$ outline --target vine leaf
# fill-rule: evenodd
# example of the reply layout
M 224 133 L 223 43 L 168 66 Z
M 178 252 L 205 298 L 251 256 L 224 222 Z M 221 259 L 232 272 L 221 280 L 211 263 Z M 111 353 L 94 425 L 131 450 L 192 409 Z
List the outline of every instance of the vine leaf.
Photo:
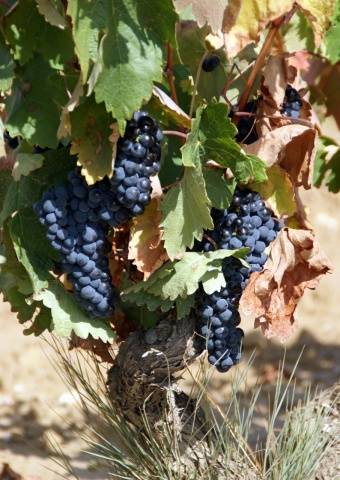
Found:
M 34 292 L 38 292 L 42 289 L 48 287 L 48 280 L 50 276 L 49 271 L 54 267 L 53 260 L 58 258 L 54 249 L 49 244 L 46 238 L 46 233 L 44 229 L 39 223 L 37 217 L 31 209 L 25 209 L 14 216 L 9 222 L 9 229 L 15 252 L 20 263 L 24 266 L 31 280 Z
M 162 239 L 163 232 L 160 227 L 162 217 L 160 207 L 160 198 L 152 198 L 149 204 L 142 215 L 134 218 L 130 231 L 129 250 L 128 257 L 144 275 L 144 280 L 148 279 L 152 273 L 158 269 L 168 258 L 164 246 Z
M 60 109 L 59 105 L 65 105 L 68 100 L 66 94 L 65 81 L 41 56 L 37 54 L 18 75 L 13 85 L 13 97 L 7 100 L 7 107 L 9 114 L 6 124 L 6 127 L 12 137 L 21 136 L 30 143 L 39 145 L 42 147 L 56 148 L 58 144 L 57 136 L 57 132 L 60 120 Z
M 161 207 L 163 215 L 163 222 L 165 247 L 168 255 L 172 259 L 183 253 L 187 247 L 192 248 L 195 239 L 202 240 L 203 230 L 213 228 L 213 222 L 210 213 L 210 201 L 206 192 L 202 170 L 199 166 L 198 168 L 185 168 L 183 177 L 179 184 L 169 190 L 163 200 Z
M 41 33 L 44 29 L 45 24 L 44 19 L 38 12 L 35 0 L 25 0 L 24 2 L 20 2 L 12 12 L 6 19 L 4 32 L 6 43 L 10 45 L 11 51 L 15 60 L 16 60 L 22 65 L 31 59 L 38 43 Z
M 5 92 L 10 89 L 14 79 L 14 72 L 15 64 L 8 49 L 1 37 L 0 44 L 0 91 Z
M 72 19 L 72 29 L 76 53 L 78 57 L 84 82 L 86 82 L 88 77 L 91 63 L 96 61 L 98 57 L 99 39 L 100 31 L 105 28 L 106 23 L 105 19 L 107 6 L 105 1 L 95 2 L 89 2 L 86 0 L 73 0 L 72 2 L 68 2 L 67 13 Z
M 284 341 L 290 336 L 294 329 L 294 313 L 298 302 L 306 288 L 315 289 L 321 277 L 331 270 L 330 262 L 321 251 L 312 232 L 308 230 L 286 229 L 282 230 L 271 246 L 269 256 L 262 272 L 257 272 L 252 275 L 240 301 L 239 310 L 243 320 L 248 319 L 254 321 L 255 327 L 260 327 L 268 338 L 275 336 Z
M 255 154 L 261 158 L 269 167 L 275 164 L 279 164 L 288 174 L 294 186 L 299 186 L 303 185 L 306 188 L 310 188 L 312 175 L 311 167 L 316 153 L 316 143 L 317 133 L 314 129 L 301 125 L 294 124 L 280 127 L 266 134 L 254 143 L 244 146 L 245 151 L 249 154 Z
M 336 4 L 332 19 L 332 24 L 326 35 L 326 39 L 325 40 L 328 57 L 333 64 L 337 63 L 340 59 L 340 1 L 336 0 Z
M 26 176 L 30 174 L 34 170 L 38 169 L 42 166 L 44 159 L 43 155 L 39 154 L 22 153 L 18 153 L 13 167 L 12 174 L 15 181 L 19 181 L 22 175 Z
M 64 337 L 68 337 L 73 333 L 83 339 L 87 338 L 91 335 L 95 339 L 99 339 L 105 342 L 112 342 L 114 337 L 113 332 L 108 323 L 103 320 L 90 318 L 80 309 L 72 295 L 66 292 L 62 284 L 54 280 L 50 280 L 48 288 L 35 295 L 35 299 L 43 302 L 44 306 L 51 310 L 52 319 L 51 330 L 57 335 Z
M 63 8 L 61 0 L 36 0 L 39 13 L 45 17 L 46 21 L 52 25 L 62 29 L 66 28 L 66 20 L 63 14 Z
M 12 181 L 8 186 L 2 205 L 2 209 L 0 213 L 0 224 L 2 225 L 4 221 L 14 213 L 31 206 L 40 199 L 43 192 L 55 184 L 65 181 L 68 173 L 74 167 L 74 163 L 67 152 L 63 149 L 49 151 L 44 154 L 46 160 L 41 168 L 33 171 L 30 175 L 21 177 L 19 181 Z
M 95 103 L 93 98 L 89 98 L 81 105 L 70 114 L 73 139 L 71 149 L 71 153 L 77 155 L 77 164 L 81 167 L 81 171 L 89 186 L 102 179 L 105 175 L 112 176 L 114 163 L 116 144 L 119 137 L 112 135 L 113 131 L 111 127 L 113 121 L 111 115 L 106 112 L 103 104 L 100 105 Z M 116 143 L 110 143 L 112 139 Z
M 274 165 L 267 170 L 268 180 L 258 184 L 251 184 L 252 189 L 260 193 L 261 197 L 265 199 L 271 208 L 278 217 L 285 216 L 289 217 L 294 215 L 297 211 L 297 207 L 294 189 L 292 182 L 289 177 L 287 172 L 277 165 Z
M 150 276 L 146 282 L 140 282 L 127 288 L 122 294 L 122 300 L 146 306 L 151 310 L 161 307 L 167 310 L 171 307 L 173 303 L 183 301 L 188 302 L 188 304 L 178 304 L 179 309 L 187 310 L 189 304 L 191 305 L 193 295 L 198 289 L 201 282 L 205 291 L 209 294 L 225 286 L 226 282 L 223 274 L 221 274 L 223 260 L 231 256 L 239 258 L 242 263 L 247 265 L 242 259 L 249 249 L 245 248 L 235 250 L 218 250 L 206 253 L 185 252 L 180 260 L 173 262 L 168 262 Z
M 209 0 L 174 0 L 175 5 L 178 12 L 179 12 L 185 8 L 191 6 L 193 14 L 197 22 L 200 27 L 204 26 L 207 23 L 215 33 L 221 30 L 222 26 L 222 21 L 225 10 L 228 4 L 228 0 L 215 0 L 213 7 Z
M 66 105 L 62 109 L 61 113 L 60 122 L 57 132 L 57 138 L 60 139 L 70 137 L 72 133 L 70 114 L 79 105 L 80 99 L 83 94 L 82 75 L 80 75 L 77 83 Z
M 228 208 L 230 204 L 236 187 L 236 183 L 235 179 L 227 180 L 225 177 L 224 172 L 219 169 L 215 169 L 203 167 L 203 172 L 206 188 L 207 194 L 211 203 L 212 207 L 218 209 L 224 209 Z
M 196 117 L 192 121 L 191 130 L 187 137 L 186 143 L 181 147 L 182 158 L 182 162 L 185 167 L 196 167 L 200 164 L 201 160 L 202 146 L 200 136 L 200 125 L 203 107 L 199 107 L 196 112 Z
M 313 177 L 313 183 L 319 188 L 324 181 L 330 192 L 337 193 L 340 191 L 340 147 L 334 143 L 331 139 L 325 138 L 320 138 L 319 147 L 315 161 Z
M 228 106 L 222 103 L 216 103 L 208 106 L 202 113 L 200 124 L 199 139 L 203 147 L 205 159 L 215 161 L 226 168 L 230 168 L 237 180 L 246 184 L 249 180 L 262 181 L 266 179 L 265 164 L 258 158 L 246 154 L 238 143 L 234 139 L 237 131 L 235 126 L 228 117 Z
M 299 0 L 296 2 L 293 0 L 283 0 L 280 2 L 264 2 L 261 0 L 250 0 L 246 2 L 240 2 L 237 0 L 231 0 L 228 5 L 225 11 L 222 30 L 225 32 L 225 45 L 229 57 L 233 57 L 251 42 L 258 41 L 260 32 L 272 21 L 289 12 L 293 7 L 294 3 L 301 9 L 311 24 L 314 34 L 314 38 L 316 46 L 320 46 L 321 41 L 329 25 L 329 16 L 332 11 L 334 6 L 334 0 Z
M 155 86 L 153 89 L 153 97 L 157 103 L 161 106 L 161 115 L 171 119 L 175 123 L 184 127 L 190 128 L 191 124 L 191 119 L 165 92 L 158 87 Z

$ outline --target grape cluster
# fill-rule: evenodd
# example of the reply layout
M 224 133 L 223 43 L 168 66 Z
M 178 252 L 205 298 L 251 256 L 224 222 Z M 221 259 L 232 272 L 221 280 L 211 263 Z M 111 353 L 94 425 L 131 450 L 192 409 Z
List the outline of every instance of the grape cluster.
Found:
M 224 260 L 223 271 L 226 281 L 226 287 L 210 295 L 200 292 L 200 301 L 197 311 L 199 332 L 205 343 L 204 347 L 208 350 L 208 360 L 221 372 L 227 371 L 240 360 L 241 344 L 243 336 L 243 331 L 237 327 L 240 321 L 238 310 L 238 303 L 251 273 L 257 271 L 261 271 L 267 259 L 265 249 L 276 237 L 281 225 L 264 203 L 259 194 L 248 190 L 237 189 L 230 206 L 227 210 L 213 212 L 214 222 L 214 229 L 200 245 L 199 249 L 205 251 L 213 251 L 215 247 L 223 249 L 237 249 L 243 247 L 249 247 L 249 252 L 246 259 L 251 268 L 243 267 L 238 260 L 232 258 Z
M 3 134 L 4 141 L 6 145 L 10 148 L 14 150 L 15 149 L 19 146 L 19 138 L 17 137 L 11 137 L 8 131 L 6 129 Z
M 244 116 L 239 119 L 237 126 L 238 132 L 235 140 L 239 143 L 250 144 L 258 140 L 258 136 L 255 125 L 255 116 Z M 257 100 L 251 100 L 246 104 L 245 111 L 251 113 L 255 114 L 257 109 Z
M 204 60 L 202 64 L 202 67 L 203 71 L 207 72 L 211 72 L 217 68 L 220 64 L 220 60 L 219 56 L 212 54 L 210 55 L 208 55 Z
M 156 122 L 144 112 L 136 112 L 133 118 L 128 124 L 124 136 L 118 143 L 117 155 L 114 174 L 111 183 L 116 193 L 116 200 L 121 207 L 119 215 L 120 223 L 128 219 L 129 217 L 141 214 L 150 200 L 151 188 L 150 177 L 158 173 L 160 169 L 161 143 L 163 135 Z
M 284 101 L 283 103 L 281 112 L 282 114 L 292 118 L 299 118 L 302 105 L 302 101 L 299 92 L 290 85 L 289 84 L 286 88 Z
M 41 199 L 34 207 L 41 223 L 47 227 L 47 237 L 53 248 L 60 252 L 62 270 L 67 273 L 80 305 L 92 316 L 107 317 L 112 314 L 117 296 L 112 284 L 107 256 L 110 246 L 106 239 L 110 227 L 116 227 L 134 216 L 142 213 L 146 205 L 150 200 L 151 188 L 150 177 L 158 172 L 161 150 L 162 133 L 153 119 L 144 112 L 136 112 L 133 119 L 127 125 L 125 135 L 118 143 L 114 175 L 111 179 L 105 178 L 90 187 L 77 169 L 69 173 L 67 183 L 55 187 L 44 193 Z
M 75 295 L 83 309 L 91 315 L 99 317 L 107 317 L 112 313 L 116 299 L 116 295 L 111 283 L 107 254 L 110 248 L 106 238 L 108 231 L 108 224 L 101 219 L 104 209 L 110 205 L 110 190 L 108 182 L 102 182 L 92 187 L 88 186 L 78 170 L 70 172 L 68 178 L 69 182 L 64 185 L 59 185 L 45 192 L 41 200 L 34 207 L 41 223 L 47 227 L 47 237 L 53 248 L 60 252 L 61 258 L 61 268 L 67 275 L 74 288 Z

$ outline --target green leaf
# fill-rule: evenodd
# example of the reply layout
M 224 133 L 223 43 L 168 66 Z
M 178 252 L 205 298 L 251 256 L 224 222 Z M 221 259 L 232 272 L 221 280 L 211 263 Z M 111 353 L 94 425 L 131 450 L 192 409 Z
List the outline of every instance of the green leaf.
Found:
M 40 154 L 18 153 L 13 167 L 12 174 L 15 181 L 19 181 L 22 175 L 26 176 L 29 175 L 32 171 L 37 169 L 42 166 L 44 160 L 44 156 Z
M 224 209 L 228 208 L 231 202 L 236 187 L 236 183 L 235 179 L 228 180 L 225 178 L 224 171 L 217 169 L 208 168 L 204 167 L 203 172 L 207 193 L 211 203 L 212 207 L 218 209 Z
M 340 0 L 337 0 L 332 18 L 332 24 L 326 35 L 325 41 L 326 45 L 327 55 L 331 62 L 334 64 L 340 61 Z
M 203 176 L 201 168 L 185 168 L 184 176 L 179 184 L 168 191 L 162 202 L 163 223 L 165 247 L 170 258 L 172 259 L 185 251 L 186 247 L 192 248 L 195 239 L 201 240 L 204 229 L 210 229 L 214 226 L 210 213 L 210 201 L 207 195 Z
M 113 338 L 113 332 L 106 321 L 98 319 L 94 319 L 87 316 L 78 305 L 74 297 L 66 291 L 61 283 L 55 280 L 50 279 L 48 289 L 41 291 L 35 298 L 42 301 L 45 306 L 51 310 L 52 319 L 51 330 L 57 335 L 64 337 L 69 337 L 73 331 L 78 336 L 83 339 L 87 338 L 91 335 L 95 339 L 100 339 L 104 342 L 112 342 Z
M 176 299 L 176 305 L 177 319 L 185 318 L 189 315 L 191 310 L 194 306 L 195 302 L 195 296 L 194 294 L 184 298 L 180 298 Z
M 201 161 L 201 154 L 202 146 L 200 140 L 200 126 L 201 118 L 203 107 L 199 107 L 196 112 L 196 117 L 192 121 L 192 125 L 190 133 L 188 135 L 186 142 L 181 149 L 182 155 L 182 162 L 185 167 L 194 167 L 199 165 Z
M 29 326 L 31 327 L 27 328 L 23 331 L 24 335 L 28 335 L 33 334 L 36 336 L 38 336 L 46 330 L 51 330 L 52 317 L 51 310 L 50 310 L 42 305 L 40 308 L 41 308 L 39 312 L 35 317 L 33 323 Z
M 191 75 L 195 80 L 202 57 L 207 51 L 205 40 L 206 36 L 210 33 L 209 27 L 206 25 L 199 29 L 196 22 L 182 22 L 177 29 L 177 39 L 180 57 L 183 63 L 189 67 Z M 221 61 L 220 65 L 212 72 L 201 71 L 198 86 L 198 93 L 201 98 L 210 101 L 214 98 L 218 99 L 223 88 L 226 82 L 226 72 L 224 67 L 225 59 L 225 54 L 221 49 L 214 53 L 220 57 Z
M 218 250 L 206 253 L 185 252 L 180 261 L 168 262 L 157 271 L 145 282 L 140 282 L 127 288 L 122 293 L 122 297 L 123 301 L 135 302 L 138 305 L 145 305 L 152 310 L 161 307 L 168 309 L 175 301 L 180 315 L 189 310 L 192 301 L 192 297 L 202 283 L 203 288 L 208 294 L 218 290 L 226 284 L 222 269 L 223 260 L 231 256 L 238 258 L 244 265 L 248 265 L 242 259 L 249 250 L 246 248 L 235 250 Z M 180 298 L 184 301 L 182 304 Z
M 33 294 L 32 284 L 27 272 L 21 263 L 19 263 L 10 235 L 9 229 L 6 223 L 2 229 L 2 253 L 4 256 L 4 262 L 2 262 L 0 269 L 1 270 L 0 281 L 0 291 L 6 294 L 11 288 L 15 286 L 17 290 L 25 296 Z
M 58 259 L 56 252 L 50 245 L 46 237 L 46 231 L 43 226 L 39 223 L 37 217 L 31 209 L 26 209 L 17 213 L 13 218 L 9 220 L 9 228 L 11 237 L 16 254 L 19 261 L 25 268 L 31 280 L 35 292 L 39 292 L 42 289 L 48 287 L 49 271 L 53 269 L 54 265 L 53 261 Z
M 213 160 L 226 168 L 230 168 L 239 182 L 246 183 L 250 180 L 254 180 L 259 182 L 266 179 L 266 164 L 254 156 L 245 154 L 241 147 L 234 139 L 237 130 L 235 126 L 228 117 L 228 108 L 226 104 L 220 103 L 215 103 L 210 105 L 203 111 L 200 126 L 200 137 L 205 153 L 205 158 Z
M 7 191 L 13 179 L 12 180 L 11 172 L 9 171 L 3 170 L 5 171 L 0 171 L 0 205 L 3 206 L 6 197 Z
M 21 136 L 27 140 L 30 144 L 37 144 L 43 147 L 49 147 L 54 148 L 58 146 L 57 132 L 60 122 L 61 106 L 66 104 L 68 99 L 67 94 L 67 84 L 68 78 L 62 77 L 59 73 L 52 69 L 48 63 L 40 56 L 36 55 L 32 61 L 28 63 L 25 69 L 23 69 L 20 75 L 16 77 L 13 87 L 14 90 L 12 95 L 7 101 L 6 105 L 8 116 L 6 127 L 12 137 Z M 73 78 L 71 82 L 73 85 Z
M 334 143 L 332 139 L 325 137 L 321 137 L 319 141 L 319 146 L 314 165 L 313 182 L 316 187 L 320 187 L 324 183 L 332 193 L 338 193 L 340 190 L 340 147 Z
M 68 2 L 67 13 L 72 19 L 72 26 L 76 52 L 78 57 L 83 75 L 84 83 L 87 80 L 91 61 L 95 62 L 98 57 L 99 35 L 106 25 L 108 4 L 107 0 L 102 0 L 93 2 L 86 0 L 73 0 L 72 2 Z
M 67 173 L 74 168 L 75 162 L 69 155 L 67 149 L 50 150 L 44 154 L 45 161 L 42 167 L 34 171 L 28 176 L 22 176 L 18 182 L 12 181 L 8 186 L 0 214 L 0 225 L 10 216 L 15 212 L 31 206 L 40 199 L 43 192 L 54 185 L 66 180 Z
M 27 298 L 21 293 L 19 291 L 16 286 L 6 291 L 4 297 L 5 301 L 10 303 L 12 312 L 17 314 L 17 317 L 20 323 L 24 323 L 32 319 L 34 315 L 35 311 L 37 307 L 36 301 L 31 304 L 27 302 Z
M 0 45 L 0 91 L 5 92 L 10 89 L 14 78 L 14 74 L 15 64 L 7 47 L 4 43 L 1 36 Z
M 66 28 L 67 25 L 63 10 L 63 6 L 61 0 L 37 0 L 37 7 L 40 14 L 44 16 L 46 21 L 52 25 L 62 29 Z
M 70 29 L 61 30 L 60 28 L 53 27 L 46 23 L 45 22 L 44 28 L 41 32 L 37 48 L 48 62 L 52 69 L 68 71 L 68 65 L 73 61 L 75 56 L 73 39 Z
M 97 102 L 104 102 L 108 111 L 112 112 L 113 116 L 119 121 L 131 118 L 134 111 L 138 110 L 143 102 L 150 98 L 154 81 L 160 81 L 162 77 L 162 64 L 163 58 L 162 51 L 163 45 L 155 36 L 152 29 L 146 29 L 139 14 L 140 10 L 135 0 L 117 0 L 109 11 L 107 19 L 107 32 L 102 44 L 101 70 L 94 89 Z M 156 12 L 163 0 L 155 0 L 152 7 Z
M 112 133 L 110 126 L 114 123 L 110 114 L 106 112 L 104 105 L 95 103 L 92 97 L 88 99 L 70 115 L 73 140 L 71 153 L 77 154 L 78 158 L 77 164 L 82 167 L 82 173 L 86 179 L 88 184 L 92 184 L 97 181 L 102 179 L 105 175 L 112 176 L 113 170 L 114 151 L 113 149 L 114 145 L 110 142 L 109 138 Z
M 10 46 L 14 59 L 18 61 L 22 65 L 32 58 L 41 34 L 45 26 L 45 22 L 43 18 L 39 13 L 36 6 L 35 0 L 26 0 L 20 3 L 13 9 L 12 13 L 4 18 L 4 33 L 6 41 Z

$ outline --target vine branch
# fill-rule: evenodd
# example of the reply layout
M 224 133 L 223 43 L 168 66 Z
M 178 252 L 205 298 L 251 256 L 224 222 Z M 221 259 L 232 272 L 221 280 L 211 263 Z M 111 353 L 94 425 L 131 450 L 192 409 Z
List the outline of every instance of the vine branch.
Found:
M 273 41 L 280 28 L 283 23 L 288 23 L 294 13 L 295 13 L 296 7 L 295 5 L 292 10 L 287 14 L 280 17 L 272 22 L 265 40 L 260 52 L 256 60 L 252 71 L 246 83 L 246 87 L 241 96 L 239 102 L 239 110 L 242 111 L 245 109 L 249 96 L 257 75 L 260 70 L 263 66 L 267 55 L 271 49 Z
M 187 138 L 187 134 L 183 132 L 172 130 L 163 130 L 163 134 L 167 136 L 176 136 L 182 138 L 186 140 Z

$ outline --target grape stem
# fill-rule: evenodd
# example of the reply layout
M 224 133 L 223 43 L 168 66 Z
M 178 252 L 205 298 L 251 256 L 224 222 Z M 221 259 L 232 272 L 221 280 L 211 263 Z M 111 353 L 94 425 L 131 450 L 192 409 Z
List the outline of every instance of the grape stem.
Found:
M 176 136 L 182 138 L 186 140 L 187 138 L 187 134 L 179 131 L 171 130 L 163 130 L 163 134 L 167 136 Z
M 164 71 L 167 78 L 167 79 L 171 93 L 171 97 L 173 101 L 178 105 L 178 101 L 177 94 L 174 81 L 173 68 L 173 48 L 170 43 L 171 42 L 167 42 L 167 63 Z
M 292 10 L 288 13 L 280 17 L 272 22 L 267 35 L 260 52 L 256 60 L 252 71 L 248 79 L 247 78 L 246 86 L 240 98 L 238 105 L 240 111 L 244 111 L 252 88 L 258 73 L 263 66 L 267 55 L 270 51 L 273 44 L 273 41 L 279 30 L 282 24 L 288 23 L 294 13 L 295 13 L 296 7 L 295 5 Z M 238 119 L 236 118 L 236 124 Z

